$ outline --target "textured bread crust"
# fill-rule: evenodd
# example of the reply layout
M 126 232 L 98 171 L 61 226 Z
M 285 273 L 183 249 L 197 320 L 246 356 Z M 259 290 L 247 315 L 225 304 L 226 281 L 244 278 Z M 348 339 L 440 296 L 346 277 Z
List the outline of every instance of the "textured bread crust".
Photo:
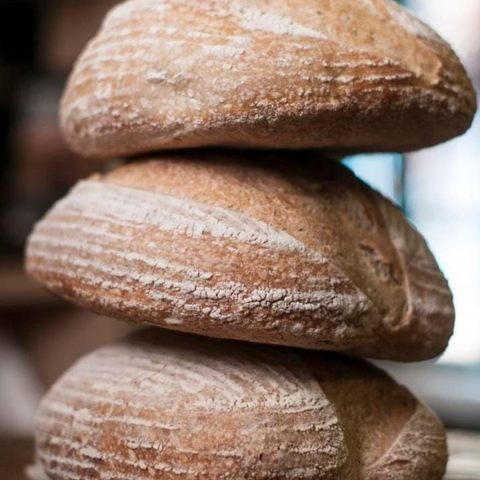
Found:
M 27 245 L 27 272 L 60 296 L 108 316 L 211 336 L 346 352 L 365 357 L 412 361 L 435 357 L 444 350 L 453 331 L 454 313 L 451 294 L 444 278 L 420 234 L 410 226 L 396 207 L 356 178 L 348 169 L 330 160 L 319 161 L 316 155 L 293 153 L 251 152 L 247 153 L 201 152 L 170 154 L 151 161 L 137 161 L 105 175 L 98 175 L 78 184 L 65 199 L 58 202 L 34 230 Z
M 475 93 L 466 72 L 451 48 L 428 27 L 390 0 L 142 0 L 131 0 L 114 9 L 108 16 L 101 30 L 79 59 L 67 87 L 61 110 L 63 131 L 72 149 L 86 156 L 103 157 L 128 156 L 165 149 L 212 146 L 296 149 L 323 147 L 371 151 L 408 151 L 430 146 L 461 134 L 470 126 L 476 107 Z
M 447 456 L 444 431 L 438 420 L 407 391 L 382 372 L 362 361 L 299 350 L 209 339 L 153 329 L 115 345 L 106 347 L 81 360 L 57 383 L 44 399 L 37 417 L 36 434 L 38 454 L 48 476 L 53 480 L 97 479 L 128 480 L 199 480 L 257 479 L 368 480 L 439 480 L 443 477 Z

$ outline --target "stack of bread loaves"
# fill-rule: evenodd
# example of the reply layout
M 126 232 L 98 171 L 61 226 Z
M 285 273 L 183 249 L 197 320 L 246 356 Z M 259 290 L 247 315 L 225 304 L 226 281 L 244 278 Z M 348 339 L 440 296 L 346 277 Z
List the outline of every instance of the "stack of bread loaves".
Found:
M 426 147 L 461 134 L 469 127 L 476 107 L 476 98 L 464 69 L 448 45 L 430 29 L 389 0 L 130 0 L 113 10 L 74 68 L 62 105 L 62 127 L 69 144 L 82 155 L 102 158 L 137 157 L 120 168 L 82 181 L 38 223 L 27 245 L 27 272 L 63 298 L 115 318 L 202 335 L 198 336 L 152 328 L 80 360 L 49 392 L 40 408 L 36 429 L 39 464 L 31 473 L 55 480 L 295 479 L 300 480 L 438 480 L 443 476 L 447 456 L 443 428 L 432 413 L 386 375 L 356 356 L 412 362 L 432 358 L 444 351 L 453 330 L 454 313 L 449 288 L 423 238 L 388 201 L 331 158 L 345 151 L 402 151 Z

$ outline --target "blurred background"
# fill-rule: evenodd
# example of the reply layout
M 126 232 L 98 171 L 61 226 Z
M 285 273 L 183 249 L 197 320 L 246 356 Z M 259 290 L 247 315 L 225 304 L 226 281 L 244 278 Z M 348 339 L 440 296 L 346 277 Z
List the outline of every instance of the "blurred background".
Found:
M 35 221 L 79 179 L 99 169 L 98 165 L 75 156 L 64 145 L 57 126 L 57 108 L 62 89 L 75 58 L 98 28 L 105 12 L 119 0 L 0 0 L 0 479 L 16 480 L 32 457 L 31 431 L 34 412 L 43 393 L 76 358 L 125 334 L 129 326 L 79 310 L 52 296 L 29 281 L 22 272 L 22 257 L 25 240 Z M 374 155 L 350 157 L 344 162 L 362 178 L 397 203 L 427 239 L 454 292 L 457 316 L 456 331 L 448 350 L 438 363 L 428 362 L 411 366 L 384 364 L 402 383 L 407 384 L 435 410 L 452 430 L 450 435 L 452 456 L 449 479 L 480 479 L 480 441 L 474 432 L 480 429 L 480 115 L 467 135 L 443 145 L 409 155 Z M 480 87 L 480 0 L 410 0 L 402 2 L 443 35 L 453 46 L 466 65 L 478 91 Z

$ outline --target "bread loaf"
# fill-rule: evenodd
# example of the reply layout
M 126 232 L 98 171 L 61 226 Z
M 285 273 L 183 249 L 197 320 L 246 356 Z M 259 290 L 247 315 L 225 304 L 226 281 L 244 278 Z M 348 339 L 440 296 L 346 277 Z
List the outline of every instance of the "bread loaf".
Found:
M 298 149 L 319 147 L 367 151 L 407 151 L 429 146 L 461 134 L 470 126 L 476 107 L 475 93 L 463 67 L 449 46 L 428 27 L 390 0 L 202 0 L 130 0 L 117 7 L 109 14 L 100 31 L 81 56 L 72 74 L 63 100 L 61 112 L 63 131 L 71 147 L 82 155 L 96 157 L 128 156 L 165 149 L 213 146 Z
M 453 328 L 454 311 L 448 286 L 422 237 L 390 202 L 356 178 L 348 169 L 332 161 L 318 161 L 318 156 L 296 153 L 231 153 L 202 151 L 164 155 L 153 160 L 137 161 L 103 176 L 98 175 L 79 183 L 35 228 L 27 247 L 27 271 L 37 280 L 62 297 L 108 316 L 210 336 L 319 349 L 328 349 L 374 358 L 411 361 L 431 358 L 444 351 Z
M 48 476 L 55 480 L 95 480 L 100 478 L 116 480 L 239 479 L 386 480 L 441 480 L 445 469 L 446 451 L 444 431 L 436 418 L 407 391 L 382 372 L 365 362 L 325 354 L 275 347 L 271 347 L 164 332 L 154 328 L 118 344 L 103 348 L 80 361 L 56 384 L 43 401 L 37 418 L 36 435 L 38 454 Z

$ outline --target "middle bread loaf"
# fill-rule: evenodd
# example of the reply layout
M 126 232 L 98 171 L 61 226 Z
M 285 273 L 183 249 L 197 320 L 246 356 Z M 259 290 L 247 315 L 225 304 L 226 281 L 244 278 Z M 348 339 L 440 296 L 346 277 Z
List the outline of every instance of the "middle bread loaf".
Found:
M 103 176 L 97 175 L 78 184 L 65 199 L 59 201 L 33 231 L 27 251 L 27 269 L 32 276 L 59 295 L 101 313 L 118 318 L 211 336 L 339 351 L 367 357 L 409 361 L 431 358 L 443 352 L 452 333 L 454 315 L 451 295 L 446 282 L 422 237 L 390 202 L 356 178 L 349 170 L 334 161 L 321 161 L 312 153 L 231 153 L 206 151 L 162 155 L 154 160 L 137 161 Z

